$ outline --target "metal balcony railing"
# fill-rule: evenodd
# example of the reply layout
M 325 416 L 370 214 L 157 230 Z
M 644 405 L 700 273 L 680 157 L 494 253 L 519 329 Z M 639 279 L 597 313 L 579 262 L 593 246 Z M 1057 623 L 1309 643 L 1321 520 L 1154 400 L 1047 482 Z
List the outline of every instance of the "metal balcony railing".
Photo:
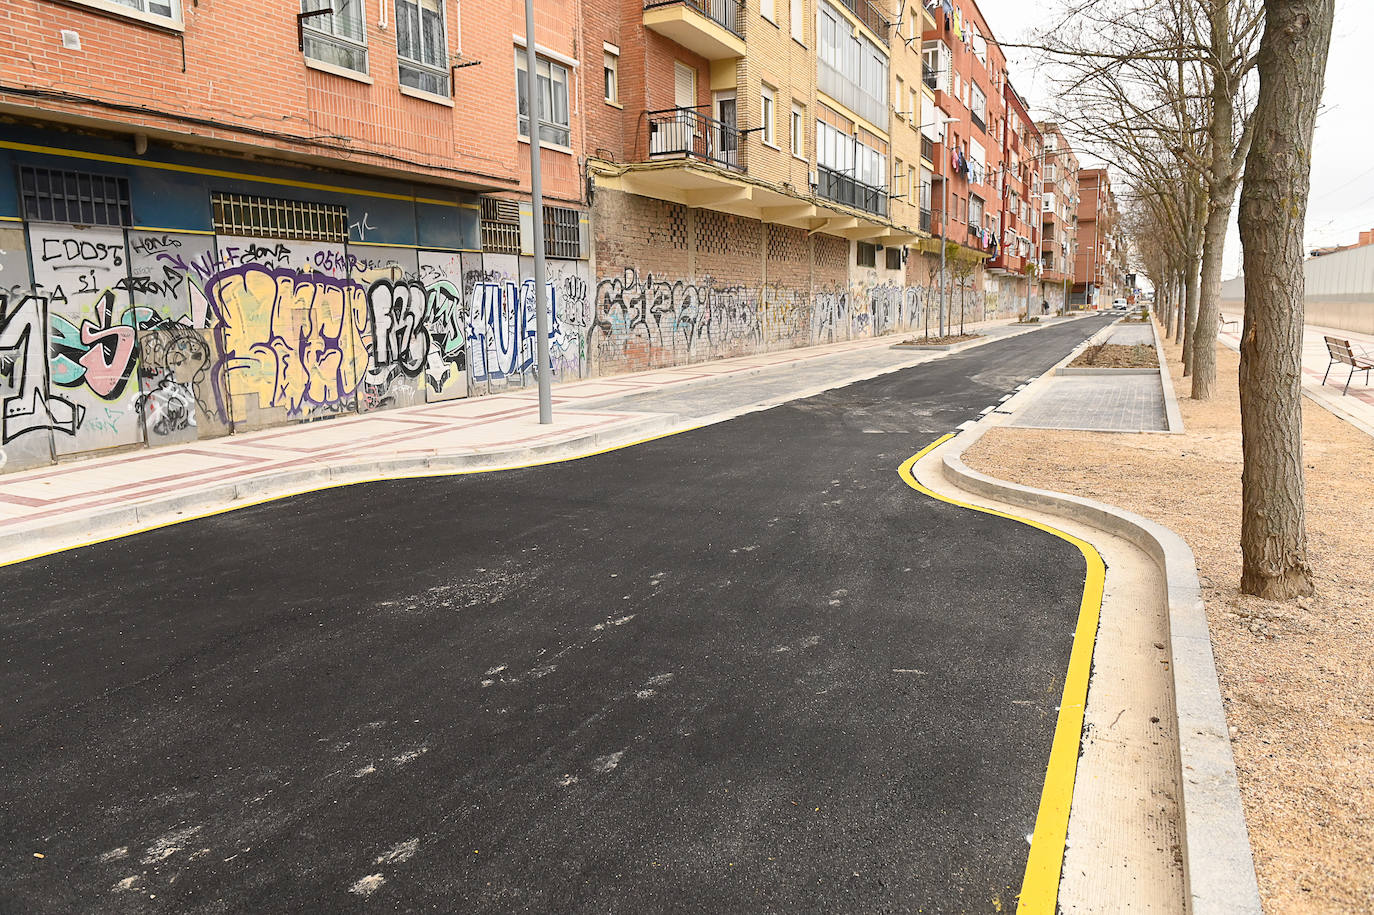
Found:
M 739 160 L 740 130 L 735 126 L 709 117 L 692 108 L 675 108 L 646 112 L 649 128 L 649 157 L 691 157 L 731 170 L 743 171 Z
M 885 216 L 887 212 L 888 195 L 883 189 L 868 185 L 842 173 L 819 165 L 817 194 L 827 199 L 875 214 Z
M 970 111 L 970 118 L 973 124 L 981 131 L 986 132 L 986 126 L 984 120 L 977 113 Z
M 681 4 L 695 9 L 739 37 L 743 38 L 744 0 L 646 0 L 645 10 Z
M 925 232 L 930 232 L 932 225 L 932 210 L 925 208 L 921 208 L 919 215 L 919 230 Z
M 869 0 L 840 0 L 862 23 L 873 31 L 884 45 L 889 45 L 888 29 L 889 25 L 887 20 Z
M 939 73 L 937 69 L 923 62 L 922 68 L 923 80 L 925 86 L 933 90 L 939 89 Z
M 931 162 L 935 162 L 934 141 L 923 135 L 921 137 L 921 156 Z

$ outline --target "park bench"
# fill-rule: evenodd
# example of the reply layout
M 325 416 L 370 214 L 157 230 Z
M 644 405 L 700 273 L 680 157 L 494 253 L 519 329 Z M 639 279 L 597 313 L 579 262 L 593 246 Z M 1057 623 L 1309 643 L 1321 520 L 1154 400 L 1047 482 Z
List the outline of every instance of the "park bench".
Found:
M 1343 340 L 1329 336 L 1324 337 L 1330 360 L 1322 382 L 1324 386 L 1332 367 L 1337 364 L 1351 366 L 1343 391 L 1343 395 L 1347 393 L 1350 381 L 1356 371 L 1364 371 L 1366 375 L 1366 387 L 1369 383 L 1370 372 L 1374 370 L 1374 359 L 1362 353 L 1356 354 L 1348 340 Z
M 1220 325 L 1223 330 L 1233 327 L 1238 330 L 1239 330 L 1241 323 L 1240 318 L 1227 318 L 1223 315 L 1221 318 Z

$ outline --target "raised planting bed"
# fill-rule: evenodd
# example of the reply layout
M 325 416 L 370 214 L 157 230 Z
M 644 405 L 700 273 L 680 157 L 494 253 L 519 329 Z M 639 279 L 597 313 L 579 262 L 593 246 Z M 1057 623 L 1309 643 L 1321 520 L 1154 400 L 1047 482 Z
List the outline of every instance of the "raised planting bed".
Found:
M 893 349 L 938 350 L 947 350 L 984 337 L 984 334 L 967 334 L 924 337 L 915 337 L 909 338 L 893 345 Z
M 1128 345 L 1104 343 L 1089 347 L 1070 363 L 1070 368 L 1125 369 L 1158 368 L 1159 364 L 1155 348 L 1147 343 Z

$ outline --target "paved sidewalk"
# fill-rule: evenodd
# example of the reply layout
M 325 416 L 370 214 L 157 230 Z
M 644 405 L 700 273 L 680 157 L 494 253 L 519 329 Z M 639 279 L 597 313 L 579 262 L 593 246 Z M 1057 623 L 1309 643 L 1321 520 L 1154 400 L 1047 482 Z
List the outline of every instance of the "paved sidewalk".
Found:
M 1348 394 L 1341 394 L 1350 368 L 1332 365 L 1325 386 L 1322 381 L 1330 361 L 1323 337 L 1328 335 L 1349 341 L 1356 352 L 1364 351 L 1374 355 L 1374 336 L 1311 324 L 1306 324 L 1303 351 L 1303 391 L 1311 398 L 1374 437 L 1374 375 L 1369 385 L 1364 384 L 1364 373 L 1357 373 L 1350 382 Z M 1219 330 L 1219 340 L 1233 350 L 1239 350 L 1242 322 L 1240 313 L 1222 313 L 1222 326 Z
M 553 389 L 554 424 L 540 426 L 535 389 L 281 427 L 186 444 L 120 453 L 0 476 L 0 558 L 23 556 L 64 545 L 243 501 L 261 499 L 325 485 L 390 475 L 436 473 L 493 468 L 554 459 L 634 441 L 759 404 L 778 402 L 851 381 L 940 358 L 946 353 L 891 349 L 906 336 L 901 334 L 569 383 Z M 1034 331 L 1002 319 L 970 326 L 992 339 Z M 1069 318 L 1036 325 L 1052 326 Z

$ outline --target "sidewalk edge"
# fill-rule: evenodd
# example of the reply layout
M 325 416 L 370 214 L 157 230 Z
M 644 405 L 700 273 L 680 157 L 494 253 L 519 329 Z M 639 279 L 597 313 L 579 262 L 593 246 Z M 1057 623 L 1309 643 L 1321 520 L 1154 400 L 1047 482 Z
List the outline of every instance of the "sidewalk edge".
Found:
M 0 567 L 162 527 L 311 492 L 368 482 L 505 470 L 586 457 L 679 430 L 683 422 L 677 414 L 653 413 L 608 429 L 600 429 L 574 437 L 513 450 L 424 455 L 406 458 L 372 459 L 286 471 L 249 479 L 228 480 L 180 493 L 166 495 L 84 514 L 78 517 L 0 533 Z
M 976 495 L 1042 511 L 1101 530 L 1134 544 L 1157 562 L 1165 573 L 1183 799 L 1181 840 L 1188 911 L 1194 915 L 1262 915 L 1256 874 L 1194 556 L 1185 541 L 1172 530 L 1137 514 L 1086 498 L 1028 487 L 992 478 L 966 466 L 960 458 L 991 426 L 980 424 L 961 433 L 949 443 L 942 457 L 943 469 L 952 483 Z

